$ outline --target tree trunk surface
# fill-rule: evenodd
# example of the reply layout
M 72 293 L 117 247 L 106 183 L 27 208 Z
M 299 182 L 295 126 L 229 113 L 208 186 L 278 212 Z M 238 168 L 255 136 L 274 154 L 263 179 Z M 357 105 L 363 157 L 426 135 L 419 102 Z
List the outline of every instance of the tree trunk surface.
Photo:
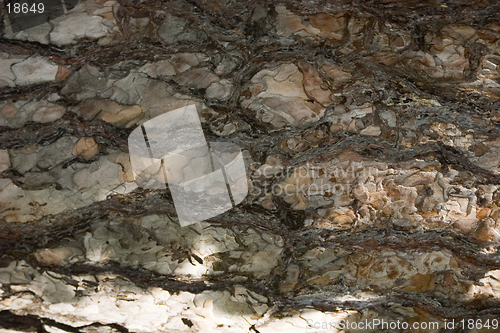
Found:
M 0 83 L 0 332 L 498 332 L 500 309 L 500 85 L 500 3 L 496 1 L 377 1 L 109 0 L 82 0 L 75 8 L 49 22 L 15 33 L 1 5 Z M 207 143 L 230 143 L 242 150 L 248 195 L 233 208 L 197 223 L 181 226 L 170 188 L 147 186 L 135 171 L 128 139 L 133 130 L 147 127 L 148 121 L 189 105 L 195 105 Z M 183 170 L 204 170 L 203 160 L 187 159 Z M 176 139 L 167 130 L 148 140 L 152 144 Z M 168 168 L 167 177 L 171 182 L 177 174 Z

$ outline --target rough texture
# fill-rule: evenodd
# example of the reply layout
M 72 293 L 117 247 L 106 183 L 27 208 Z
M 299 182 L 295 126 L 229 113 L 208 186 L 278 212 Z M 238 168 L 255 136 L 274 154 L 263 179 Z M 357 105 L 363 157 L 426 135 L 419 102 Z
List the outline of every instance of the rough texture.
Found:
M 81 2 L 73 11 L 47 24 L 14 34 L 3 22 L 0 53 L 0 327 L 12 332 L 312 332 L 309 322 L 359 321 L 372 318 L 419 322 L 498 318 L 500 311 L 500 111 L 500 5 L 495 1 L 319 1 L 223 1 L 94 0 Z M 133 128 L 154 117 L 189 104 L 196 104 L 209 141 L 231 141 L 244 151 L 250 191 L 244 202 L 232 210 L 201 223 L 181 229 L 176 218 L 171 195 L 168 191 L 140 189 L 134 181 L 126 140 Z

